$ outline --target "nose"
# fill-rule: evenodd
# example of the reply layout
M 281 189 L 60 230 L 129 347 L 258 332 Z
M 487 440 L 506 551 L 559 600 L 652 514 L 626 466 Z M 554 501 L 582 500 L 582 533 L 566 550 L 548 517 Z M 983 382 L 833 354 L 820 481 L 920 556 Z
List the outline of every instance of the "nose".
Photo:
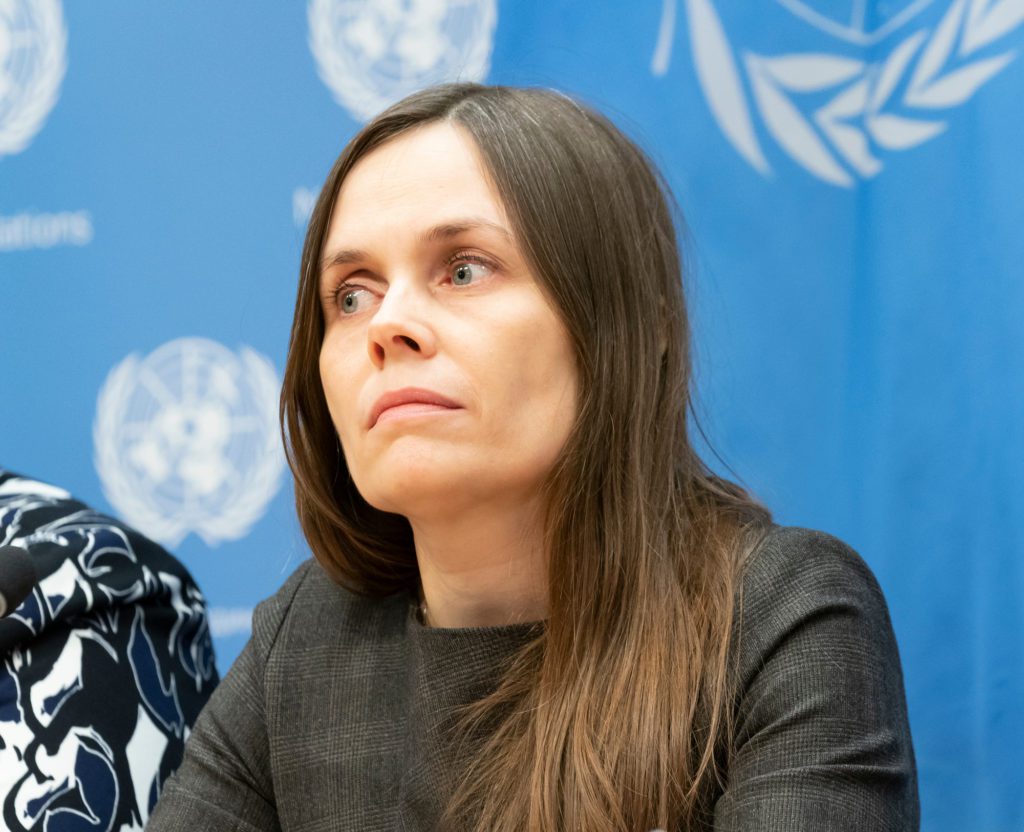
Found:
M 368 348 L 370 359 L 379 368 L 383 368 L 386 361 L 415 356 L 430 358 L 436 351 L 435 333 L 426 316 L 426 302 L 415 289 L 394 282 L 388 289 L 373 316 L 368 329 Z

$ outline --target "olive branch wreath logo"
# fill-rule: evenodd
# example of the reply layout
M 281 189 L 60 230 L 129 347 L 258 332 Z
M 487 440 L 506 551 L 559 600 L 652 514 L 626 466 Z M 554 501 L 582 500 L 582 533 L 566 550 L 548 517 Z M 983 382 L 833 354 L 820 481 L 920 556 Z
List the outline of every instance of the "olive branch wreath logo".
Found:
M 463 32 L 458 43 L 459 50 L 456 63 L 440 74 L 435 69 L 424 73 L 403 69 L 389 75 L 376 71 L 345 41 L 344 32 L 352 26 L 352 19 L 361 6 L 371 6 L 367 0 L 309 0 L 307 11 L 310 50 L 316 62 L 318 74 L 337 102 L 359 120 L 366 121 L 391 104 L 420 87 L 452 78 L 482 81 L 488 75 L 497 19 L 497 0 L 441 0 L 435 5 L 464 8 L 472 13 L 471 32 Z M 388 35 L 394 35 L 409 15 L 408 4 L 399 4 L 400 14 L 390 16 Z
M 27 13 L 32 25 L 30 31 L 18 33 L 22 38 L 31 37 L 39 47 L 36 63 L 23 87 L 18 91 L 16 83 L 0 84 L 0 93 L 5 87 L 12 91 L 7 103 L 0 95 L 0 156 L 18 153 L 28 145 L 57 101 L 60 87 L 66 71 L 67 32 L 64 25 L 62 9 L 59 0 L 22 0 L 22 10 Z M 4 66 L 0 66 L 0 81 L 2 83 Z
M 261 440 L 243 482 L 237 483 L 228 499 L 213 511 L 199 503 L 183 503 L 175 513 L 161 509 L 130 472 L 119 444 L 132 392 L 139 383 L 144 361 L 136 354 L 129 355 L 111 370 L 99 393 L 93 431 L 95 453 L 94 462 L 105 496 L 125 520 L 153 538 L 168 545 L 177 545 L 192 530 L 209 546 L 245 537 L 279 489 L 284 463 L 277 426 L 277 404 L 279 385 L 274 367 L 268 359 L 248 347 L 242 347 L 238 355 L 240 368 L 260 407 L 254 415 L 262 423 Z
M 977 54 L 1024 24 L 1024 0 L 954 0 L 934 28 L 921 28 L 902 40 L 881 61 L 869 62 L 842 55 L 816 52 L 768 56 L 745 50 L 738 61 L 711 0 L 684 0 L 690 24 L 690 42 L 698 78 L 715 118 L 732 145 L 753 167 L 766 176 L 773 172 L 758 138 L 747 87 L 767 131 L 791 158 L 823 181 L 849 188 L 860 178 L 870 178 L 883 170 L 882 153 L 907 150 L 930 140 L 947 129 L 944 111 L 964 103 L 1017 56 L 1014 48 L 987 57 Z M 653 74 L 662 76 L 668 70 L 677 0 L 664 0 L 661 28 L 651 67 Z M 808 113 L 799 106 L 798 95 L 836 90 L 834 95 Z

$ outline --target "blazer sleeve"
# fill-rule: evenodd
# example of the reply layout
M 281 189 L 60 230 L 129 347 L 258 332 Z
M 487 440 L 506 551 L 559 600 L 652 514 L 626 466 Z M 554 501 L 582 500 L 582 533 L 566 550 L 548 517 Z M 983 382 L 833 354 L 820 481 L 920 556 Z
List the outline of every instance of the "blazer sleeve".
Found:
M 752 559 L 744 577 L 737 632 L 739 694 L 728 782 L 714 809 L 715 832 L 832 832 L 901 832 L 920 829 L 917 779 L 898 650 L 885 601 L 871 570 L 852 549 L 828 534 L 797 528 L 776 528 Z
M 188 829 L 216 829 L 225 832 L 273 832 L 280 829 L 273 785 L 271 752 L 268 740 L 264 676 L 267 660 L 296 592 L 308 573 L 311 561 L 306 561 L 289 579 L 276 595 L 260 603 L 254 612 L 252 636 L 202 711 L 186 744 L 182 764 L 167 782 L 147 826 L 147 832 Z

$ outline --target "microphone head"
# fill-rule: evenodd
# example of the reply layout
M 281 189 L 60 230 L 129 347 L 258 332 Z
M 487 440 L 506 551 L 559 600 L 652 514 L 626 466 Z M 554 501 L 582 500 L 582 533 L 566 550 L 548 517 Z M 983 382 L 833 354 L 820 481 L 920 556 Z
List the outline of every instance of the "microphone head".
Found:
M 26 550 L 15 546 L 1 546 L 0 551 L 0 618 L 4 617 L 17 608 L 29 594 L 38 580 L 36 569 L 32 558 Z

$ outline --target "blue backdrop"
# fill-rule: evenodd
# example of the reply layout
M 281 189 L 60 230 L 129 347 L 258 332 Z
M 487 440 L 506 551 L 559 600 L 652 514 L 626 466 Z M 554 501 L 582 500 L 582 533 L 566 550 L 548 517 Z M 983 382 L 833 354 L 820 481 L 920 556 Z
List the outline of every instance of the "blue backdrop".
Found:
M 220 668 L 224 672 L 246 639 L 251 608 L 306 556 L 275 436 L 275 397 L 287 343 L 301 242 L 312 199 L 337 153 L 368 116 L 414 87 L 451 77 L 559 87 L 599 106 L 648 148 L 668 176 L 690 224 L 689 263 L 703 420 L 718 451 L 784 522 L 825 529 L 847 540 L 872 564 L 887 594 L 901 646 L 927 831 L 1024 829 L 1024 569 L 1020 554 L 1024 521 L 1024 162 L 1024 0 L 645 0 L 635 3 L 522 0 L 324 0 L 299 3 L 0 0 L 0 465 L 60 484 L 165 542 L 192 570 L 209 598 Z

